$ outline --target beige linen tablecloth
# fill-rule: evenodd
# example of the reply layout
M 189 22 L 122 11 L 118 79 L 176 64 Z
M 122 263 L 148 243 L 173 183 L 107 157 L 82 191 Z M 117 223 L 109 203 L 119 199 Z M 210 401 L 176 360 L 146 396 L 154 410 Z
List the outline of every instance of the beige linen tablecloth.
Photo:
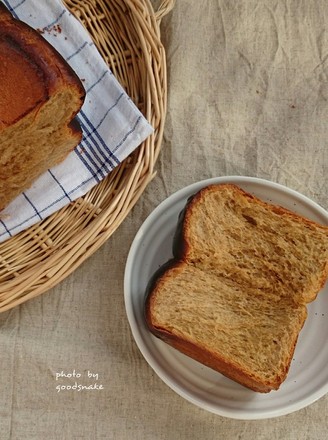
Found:
M 0 386 L 0 439 L 58 439 L 173 440 L 177 439 L 272 440 L 291 439 L 300 440 L 327 439 L 328 396 L 308 407 L 290 415 L 269 420 L 253 421 L 233 420 L 209 413 L 187 402 L 164 384 L 147 364 L 134 343 L 125 314 L 123 291 L 124 268 L 130 245 L 142 222 L 162 200 L 177 190 L 193 182 L 215 176 L 238 175 L 255 176 L 283 184 L 306 195 L 327 209 L 328 125 L 328 3 L 323 0 L 205 0 L 177 0 L 174 10 L 163 20 L 162 35 L 168 58 L 168 109 L 163 148 L 157 167 L 158 173 L 124 223 L 104 246 L 61 284 L 47 293 L 11 311 L 0 315 L 0 343 L 1 363 Z M 94 382 L 98 389 L 58 391 L 58 385 L 72 383 Z

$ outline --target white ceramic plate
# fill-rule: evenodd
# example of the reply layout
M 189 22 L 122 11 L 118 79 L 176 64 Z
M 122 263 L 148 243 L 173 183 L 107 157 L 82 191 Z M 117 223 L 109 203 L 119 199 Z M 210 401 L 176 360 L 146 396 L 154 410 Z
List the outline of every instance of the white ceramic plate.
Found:
M 245 388 L 204 366 L 181 354 L 148 332 L 144 319 L 144 303 L 146 286 L 153 273 L 172 256 L 171 245 L 179 213 L 183 208 L 188 197 L 208 184 L 230 182 L 238 185 L 247 191 L 269 202 L 280 205 L 328 226 L 328 212 L 306 197 L 281 185 L 255 178 L 231 176 L 206 180 L 191 185 L 177 192 L 160 204 L 146 220 L 138 232 L 132 244 L 127 261 L 124 284 L 126 312 L 133 335 L 138 346 L 145 359 L 163 381 L 182 397 L 204 409 L 223 416 L 240 419 L 259 419 L 276 417 L 290 413 L 309 405 L 328 392 L 328 286 L 326 286 L 315 301 L 308 306 L 308 318 L 301 332 L 287 379 L 278 390 L 267 394 L 259 394 Z

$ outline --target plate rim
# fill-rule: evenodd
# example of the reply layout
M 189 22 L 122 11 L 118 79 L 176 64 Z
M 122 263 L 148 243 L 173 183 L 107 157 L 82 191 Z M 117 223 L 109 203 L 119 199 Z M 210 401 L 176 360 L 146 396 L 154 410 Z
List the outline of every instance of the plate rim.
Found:
M 282 410 L 278 409 L 269 410 L 255 414 L 248 410 L 240 409 L 227 410 L 221 407 L 218 408 L 203 401 L 201 402 L 190 393 L 183 388 L 179 387 L 167 374 L 165 370 L 152 355 L 148 351 L 144 343 L 139 330 L 132 318 L 134 316 L 132 302 L 132 297 L 130 294 L 130 275 L 132 272 L 132 264 L 136 253 L 140 245 L 140 242 L 145 230 L 153 224 L 153 219 L 157 217 L 160 212 L 178 200 L 180 196 L 186 199 L 189 195 L 210 184 L 224 183 L 245 184 L 249 183 L 253 184 L 257 184 L 282 191 L 284 193 L 300 200 L 312 208 L 319 214 L 325 218 L 328 226 L 328 212 L 320 205 L 303 194 L 282 184 L 258 177 L 232 175 L 230 176 L 213 177 L 197 181 L 179 189 L 171 194 L 163 200 L 153 209 L 140 226 L 131 243 L 126 262 L 124 274 L 124 296 L 125 308 L 128 321 L 133 338 L 141 354 L 148 364 L 161 380 L 171 389 L 179 395 L 196 406 L 214 414 L 233 419 L 244 420 L 258 420 L 275 418 L 289 414 L 304 408 L 312 404 L 328 393 L 328 381 L 317 391 L 313 393 L 308 397 L 298 402 L 287 405 Z

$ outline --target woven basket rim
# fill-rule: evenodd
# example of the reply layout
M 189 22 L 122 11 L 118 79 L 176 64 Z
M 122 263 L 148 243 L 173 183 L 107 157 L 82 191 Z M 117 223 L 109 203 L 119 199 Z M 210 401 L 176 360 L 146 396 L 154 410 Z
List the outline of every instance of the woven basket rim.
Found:
M 69 275 L 100 247 L 117 229 L 127 216 L 149 183 L 155 176 L 155 165 L 161 148 L 166 112 L 166 102 L 167 88 L 165 51 L 161 42 L 160 25 L 162 18 L 173 8 L 175 0 L 162 0 L 155 12 L 149 0 L 63 0 L 68 9 L 84 24 L 103 58 L 136 105 L 153 126 L 155 131 L 120 165 L 116 168 L 101 182 L 84 196 L 58 211 L 46 219 L 0 244 L 0 313 L 8 310 L 49 290 Z

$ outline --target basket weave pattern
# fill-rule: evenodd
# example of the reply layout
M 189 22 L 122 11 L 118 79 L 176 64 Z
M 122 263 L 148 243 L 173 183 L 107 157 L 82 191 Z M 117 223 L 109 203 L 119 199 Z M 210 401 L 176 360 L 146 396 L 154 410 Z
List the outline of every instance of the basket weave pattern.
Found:
M 112 235 L 128 214 L 154 176 L 154 167 L 161 147 L 166 110 L 166 75 L 165 52 L 160 39 L 160 22 L 163 16 L 171 10 L 175 0 L 164 0 L 155 13 L 149 0 L 64 0 L 67 7 L 83 24 L 89 32 L 101 54 L 128 94 L 154 128 L 154 133 L 141 144 L 142 145 L 106 178 L 84 196 L 46 219 L 14 237 L 0 244 L 0 312 L 10 309 L 50 289 L 72 272 L 87 258 L 92 254 Z

